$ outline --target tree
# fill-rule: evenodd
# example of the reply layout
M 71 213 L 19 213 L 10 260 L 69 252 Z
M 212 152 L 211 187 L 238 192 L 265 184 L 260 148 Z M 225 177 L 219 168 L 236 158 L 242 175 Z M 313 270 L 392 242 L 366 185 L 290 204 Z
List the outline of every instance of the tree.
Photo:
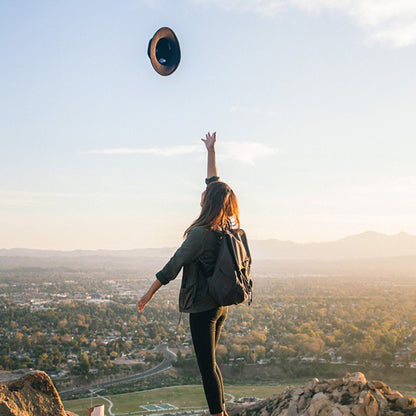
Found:
M 39 356 L 37 363 L 36 368 L 40 370 L 48 370 L 49 368 L 50 363 L 48 355 L 49 354 L 43 353 Z
M 88 374 L 88 373 L 91 368 L 91 366 L 89 358 L 87 354 L 87 353 L 84 352 L 81 356 L 81 359 L 79 365 L 80 370 L 82 374 Z

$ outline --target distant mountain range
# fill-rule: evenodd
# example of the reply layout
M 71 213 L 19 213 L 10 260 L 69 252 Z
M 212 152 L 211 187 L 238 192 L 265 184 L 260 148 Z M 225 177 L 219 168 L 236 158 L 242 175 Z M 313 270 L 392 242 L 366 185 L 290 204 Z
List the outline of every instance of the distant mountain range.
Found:
M 299 243 L 274 239 L 266 240 L 250 240 L 250 247 L 253 257 L 259 260 L 330 260 L 355 259 L 382 258 L 405 256 L 416 256 L 416 236 L 403 232 L 393 235 L 388 235 L 372 231 L 349 236 L 335 241 L 310 243 Z M 176 249 L 172 248 L 155 248 L 124 250 L 77 250 L 69 251 L 28 249 L 22 248 L 0 249 L 0 257 L 4 257 L 69 258 L 85 258 L 107 257 L 118 258 L 122 257 L 135 258 L 169 258 Z
M 393 235 L 388 235 L 372 231 L 349 236 L 335 241 L 328 242 L 306 243 L 295 243 L 290 241 L 270 240 L 260 240 L 252 241 L 251 247 L 253 254 L 260 259 L 302 259 L 329 260 L 371 258 L 379 258 L 405 256 L 412 256 L 416 255 L 416 236 L 403 232 Z

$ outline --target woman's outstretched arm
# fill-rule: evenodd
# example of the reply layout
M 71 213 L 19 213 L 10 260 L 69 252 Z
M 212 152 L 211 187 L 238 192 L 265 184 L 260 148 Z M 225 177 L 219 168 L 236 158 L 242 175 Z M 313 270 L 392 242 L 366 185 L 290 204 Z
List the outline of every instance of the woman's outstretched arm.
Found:
M 207 236 L 206 230 L 202 227 L 194 227 L 189 232 L 185 240 L 166 264 L 156 275 L 156 279 L 152 284 L 148 290 L 139 301 L 137 306 L 140 312 L 142 312 L 147 303 L 153 298 L 153 296 L 160 287 L 167 284 L 176 278 L 183 266 L 192 262 L 199 256 L 200 256 L 205 245 L 205 240 Z
M 215 131 L 212 135 L 209 131 L 206 135 L 206 139 L 200 139 L 205 143 L 207 150 L 208 154 L 207 165 L 207 178 L 216 177 L 218 177 L 218 174 L 216 164 L 215 149 L 216 137 L 216 133 Z

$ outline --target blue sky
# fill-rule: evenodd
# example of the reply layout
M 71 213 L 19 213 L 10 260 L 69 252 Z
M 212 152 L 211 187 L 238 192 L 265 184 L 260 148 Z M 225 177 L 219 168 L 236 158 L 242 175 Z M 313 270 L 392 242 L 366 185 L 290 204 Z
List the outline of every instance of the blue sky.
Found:
M 224 0 L 132 1 L 3 1 L 0 5 L 0 175 L 0 247 L 67 248 L 123 248 L 169 246 L 180 243 L 183 230 L 197 216 L 205 172 L 205 154 L 200 138 L 209 130 L 217 130 L 217 152 L 220 177 L 231 185 L 239 198 L 243 226 L 250 238 L 274 238 L 307 241 L 327 240 L 370 229 L 386 233 L 407 232 L 416 233 L 416 194 L 414 117 L 416 106 L 416 22 L 408 17 L 416 14 L 416 6 L 410 1 L 381 1 Z M 173 76 L 162 78 L 155 73 L 146 54 L 148 41 L 160 26 L 171 26 L 181 42 L 182 62 Z

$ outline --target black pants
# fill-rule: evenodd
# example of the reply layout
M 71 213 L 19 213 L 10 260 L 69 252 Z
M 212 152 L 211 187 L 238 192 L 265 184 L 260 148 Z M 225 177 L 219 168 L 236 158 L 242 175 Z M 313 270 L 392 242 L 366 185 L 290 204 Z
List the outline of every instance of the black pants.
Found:
M 221 306 L 202 312 L 190 313 L 189 318 L 191 334 L 198 365 L 203 382 L 203 386 L 209 409 L 211 414 L 217 414 L 222 412 L 225 403 L 223 381 L 221 373 L 216 361 L 215 352 L 220 336 L 221 330 L 228 313 L 228 307 Z

